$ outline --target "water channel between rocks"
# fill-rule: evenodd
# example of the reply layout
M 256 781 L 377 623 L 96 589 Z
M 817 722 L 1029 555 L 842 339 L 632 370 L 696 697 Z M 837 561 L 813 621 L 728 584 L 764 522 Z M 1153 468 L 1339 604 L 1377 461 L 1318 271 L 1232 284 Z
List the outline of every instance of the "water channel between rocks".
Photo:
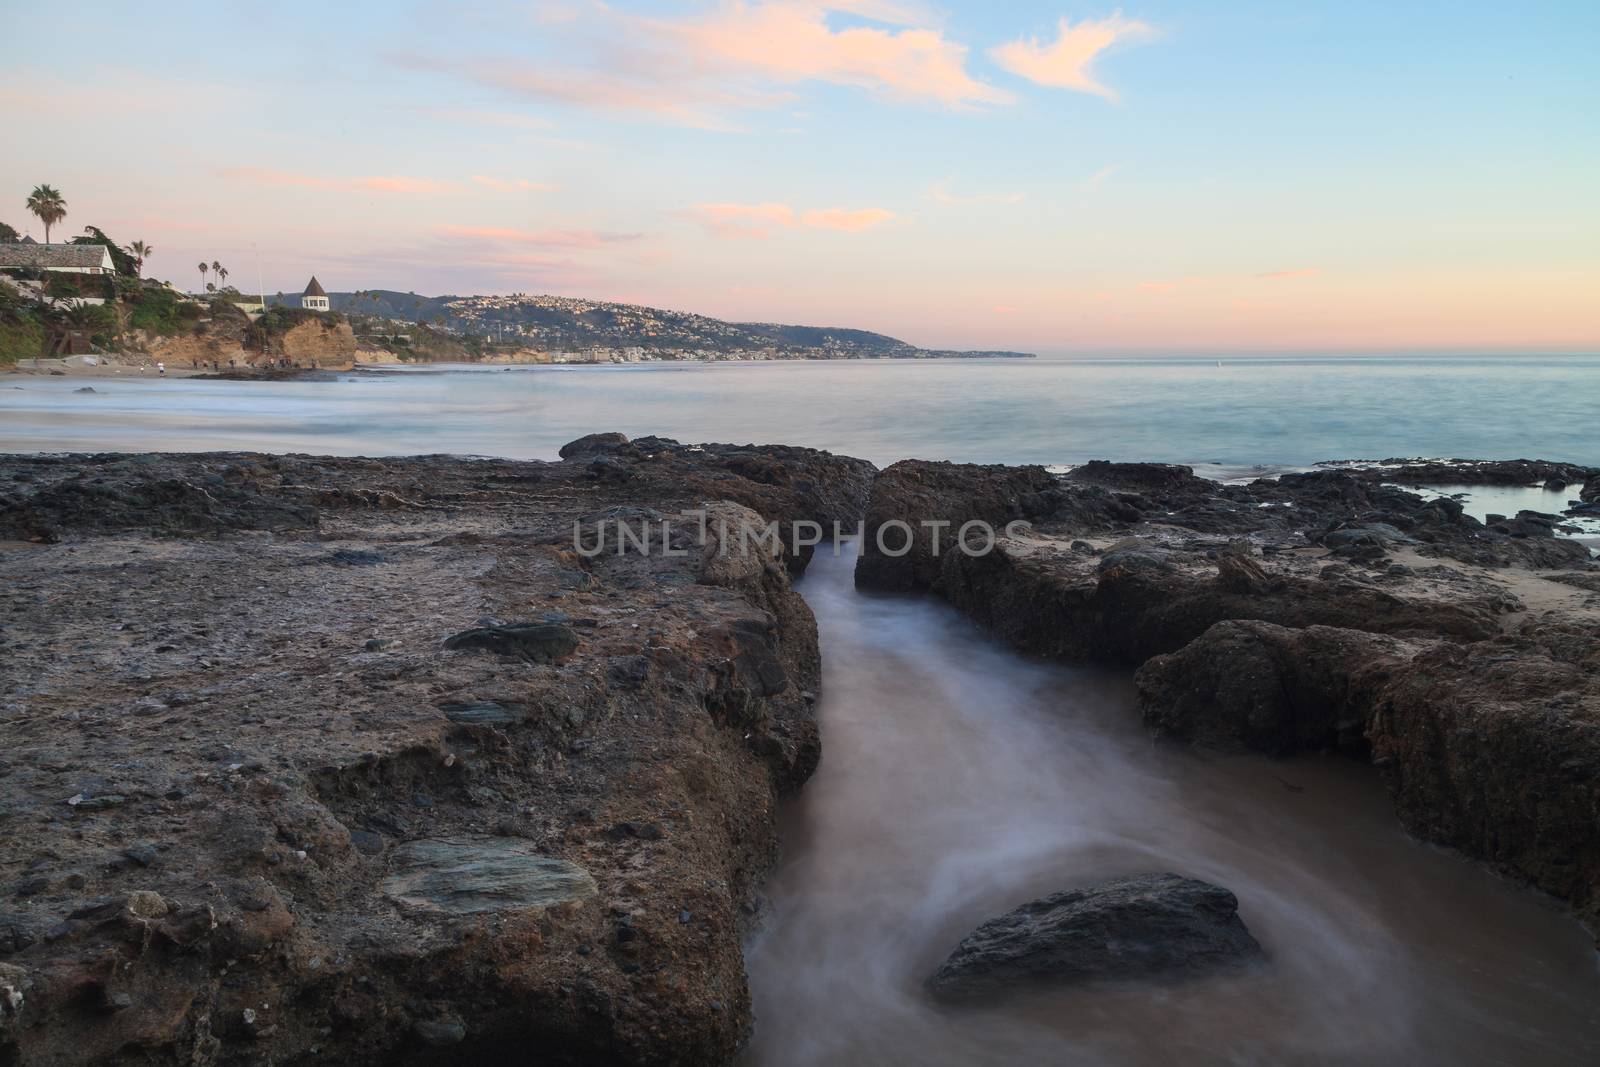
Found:
M 854 548 L 846 544 L 837 557 L 821 550 L 800 588 L 818 617 L 824 655 L 823 764 L 784 816 L 784 859 L 766 886 L 769 913 L 747 949 L 758 1020 L 746 1063 L 761 1066 L 807 1064 L 1170 1063 L 1600 1063 L 1600 966 L 1588 935 L 1551 901 L 1404 834 L 1373 769 L 1345 759 L 1205 755 L 1148 739 L 1126 674 L 1028 661 L 988 639 L 950 608 L 932 599 L 867 596 L 853 589 Z M 920 982 L 972 927 L 1035 896 L 1121 874 L 1169 870 L 1222 884 L 1238 894 L 1241 916 L 1269 953 L 1270 965 L 1251 973 L 1170 987 L 1036 991 L 981 1008 L 941 1009 L 925 997 Z

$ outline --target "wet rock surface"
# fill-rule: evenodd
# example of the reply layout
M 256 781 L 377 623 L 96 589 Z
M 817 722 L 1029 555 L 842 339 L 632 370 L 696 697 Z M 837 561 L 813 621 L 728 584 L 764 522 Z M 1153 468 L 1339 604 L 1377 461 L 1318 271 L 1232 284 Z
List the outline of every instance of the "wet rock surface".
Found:
M 820 681 L 815 622 L 789 580 L 805 559 L 758 541 L 699 547 L 698 511 L 756 524 L 859 520 L 873 468 L 814 450 L 682 445 L 650 438 L 609 448 L 626 479 L 595 478 L 588 453 L 555 464 L 425 457 L 384 461 L 247 454 L 0 457 L 0 833 L 0 985 L 20 998 L 0 1016 L 0 1064 L 394 1063 L 538 1055 L 551 1063 L 727 1063 L 751 1025 L 740 940 L 775 848 L 774 803 L 810 775 L 820 752 L 812 706 Z M 638 537 L 671 526 L 676 552 L 619 551 L 618 521 Z M 589 556 L 575 548 L 575 527 L 592 537 L 604 518 L 611 550 Z
M 983 924 L 964 939 L 926 982 L 931 992 L 944 999 L 977 998 L 1022 985 L 1192 979 L 1261 960 L 1263 952 L 1238 915 L 1238 902 L 1231 891 L 1199 880 L 1163 873 L 1113 879 L 1083 888 L 1071 889 L 1035 900 Z
M 453 915 L 550 906 L 584 900 L 598 891 L 588 871 L 569 861 L 538 854 L 524 841 L 513 838 L 477 839 L 430 839 L 411 841 L 396 848 L 390 859 L 390 873 L 383 883 L 383 893 L 404 906 Z
M 1254 749 L 1277 755 L 1336 750 L 1374 762 L 1388 783 L 1404 827 L 1571 901 L 1586 922 L 1600 925 L 1600 760 L 1593 751 L 1600 726 L 1600 571 L 1584 544 L 1557 536 L 1584 505 L 1575 500 L 1567 516 L 1527 512 L 1480 523 L 1448 496 L 1429 497 L 1395 485 L 1594 486 L 1595 469 L 1543 461 L 1393 461 L 1336 465 L 1243 484 L 1218 484 L 1169 465 L 1090 463 L 1057 477 L 1037 468 L 993 468 L 912 462 L 891 465 L 876 480 L 856 581 L 864 589 L 936 591 L 997 635 L 1028 652 L 1058 659 L 1135 666 L 1143 717 L 1154 732 L 1203 745 Z M 889 561 L 875 536 L 883 523 L 983 520 L 999 528 L 1026 519 L 986 555 L 920 537 L 906 556 Z

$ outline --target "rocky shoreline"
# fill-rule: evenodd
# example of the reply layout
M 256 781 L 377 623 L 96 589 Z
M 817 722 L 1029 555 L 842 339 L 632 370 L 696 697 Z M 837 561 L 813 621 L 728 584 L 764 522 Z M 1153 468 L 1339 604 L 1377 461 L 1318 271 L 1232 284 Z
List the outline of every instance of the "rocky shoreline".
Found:
M 534 1047 L 550 1063 L 727 1063 L 751 1026 L 741 947 L 760 878 L 775 856 L 774 805 L 816 766 L 817 635 L 811 613 L 789 583 L 805 561 L 681 540 L 674 554 L 578 555 L 573 525 L 655 521 L 711 502 L 734 518 L 828 521 L 860 514 L 873 470 L 868 464 L 801 449 L 698 446 L 603 436 L 575 444 L 560 464 L 426 458 L 386 461 L 235 454 L 0 458 L 3 701 L 0 705 L 0 823 L 12 845 L 0 853 L 0 1063 L 450 1062 Z
M 1600 470 L 1548 463 L 1344 466 L 1229 487 L 1166 465 L 1090 463 L 1071 472 L 906 461 L 886 468 L 799 447 L 707 445 L 599 433 L 568 444 L 554 463 L 427 457 L 375 460 L 235 453 L 0 457 L 0 802 L 0 1004 L 0 1063 L 423 1063 L 536 1051 L 548 1063 L 729 1063 L 752 1026 L 741 948 L 776 850 L 775 805 L 804 784 L 819 760 L 817 626 L 791 583 L 810 560 L 793 536 L 801 527 L 866 524 L 856 582 L 865 590 L 937 593 L 1026 653 L 1135 667 L 1143 714 L 1154 732 L 1191 742 L 1272 753 L 1339 750 L 1381 767 L 1405 827 L 1566 899 L 1588 923 L 1600 918 L 1600 571 L 1580 544 L 1553 536 L 1568 518 L 1526 513 L 1486 525 L 1395 484 L 1569 484 L 1578 514 L 1600 498 Z M 965 958 L 987 962 L 1011 922 L 1067 935 L 1082 898 L 1068 892 L 976 931 Z M 1248 957 L 1225 888 L 1167 885 L 1213 909 L 1217 944 Z M 961 524 L 1014 525 L 986 554 L 959 550 Z M 736 527 L 774 523 L 782 544 L 727 539 L 705 514 Z M 905 556 L 879 550 L 876 536 L 896 520 L 919 532 Z M 1113 925 L 1130 887 L 1107 885 L 1098 914 Z M 624 529 L 657 549 L 626 552 Z
M 1278 756 L 1339 750 L 1380 768 L 1405 828 L 1569 902 L 1592 932 L 1600 928 L 1600 569 L 1582 543 L 1554 535 L 1600 499 L 1600 469 L 1537 461 L 1344 464 L 1235 486 L 1206 481 L 1182 466 L 1094 462 L 1058 477 L 1038 467 L 991 467 L 908 461 L 889 466 L 875 480 L 856 581 L 863 590 L 935 592 L 1024 652 L 1059 660 L 1113 663 L 1135 668 L 1142 714 L 1154 733 L 1208 746 L 1251 749 Z M 1567 515 L 1523 513 L 1480 523 L 1449 497 L 1426 498 L 1395 485 L 1570 486 Z M 961 552 L 953 536 L 968 521 L 1020 524 L 987 555 Z M 904 556 L 889 556 L 878 545 L 878 531 L 893 522 L 925 532 Z

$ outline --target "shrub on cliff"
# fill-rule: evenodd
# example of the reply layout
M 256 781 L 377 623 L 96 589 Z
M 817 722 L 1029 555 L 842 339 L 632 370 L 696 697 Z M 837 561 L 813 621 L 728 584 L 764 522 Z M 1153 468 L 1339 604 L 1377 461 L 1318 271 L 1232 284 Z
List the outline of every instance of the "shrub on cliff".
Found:
M 45 330 L 40 319 L 40 312 L 25 299 L 20 292 L 0 278 L 0 365 L 10 365 L 20 359 L 37 357 L 44 352 Z
M 132 329 L 142 329 L 148 333 L 163 336 L 171 336 L 191 330 L 201 315 L 201 307 L 180 299 L 176 293 L 164 286 L 144 285 L 132 294 L 128 304 L 128 326 Z

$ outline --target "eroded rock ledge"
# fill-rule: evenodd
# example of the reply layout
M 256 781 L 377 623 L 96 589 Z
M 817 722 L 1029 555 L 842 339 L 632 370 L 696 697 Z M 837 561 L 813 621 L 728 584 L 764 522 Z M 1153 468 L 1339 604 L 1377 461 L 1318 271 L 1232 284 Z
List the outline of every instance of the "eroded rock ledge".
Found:
M 0 457 L 0 834 L 0 1064 L 496 1062 L 534 1050 L 544 1063 L 727 1063 L 751 1024 L 739 937 L 774 851 L 773 802 L 805 781 L 819 758 L 813 707 L 819 676 L 815 621 L 789 581 L 806 560 L 699 538 L 690 510 L 778 523 L 859 519 L 873 468 L 813 450 L 680 444 L 612 435 L 585 443 L 559 464 L 426 457 L 377 461 L 252 454 Z M 672 555 L 574 552 L 574 524 L 596 545 L 619 520 L 641 531 L 675 518 Z
M 1202 744 L 1251 748 L 1277 755 L 1338 749 L 1379 766 L 1405 826 L 1420 837 L 1451 846 L 1571 902 L 1592 930 L 1600 923 L 1600 573 L 1582 544 L 1554 536 L 1575 516 L 1591 514 L 1599 470 L 1540 461 L 1392 461 L 1377 465 L 1343 465 L 1235 486 L 1209 482 L 1181 466 L 1095 462 L 1058 477 L 1038 467 L 986 467 L 906 460 L 882 471 L 874 485 L 856 578 L 862 589 L 935 591 L 1021 650 L 1053 658 L 1134 666 L 1145 720 L 1156 732 Z M 1526 512 L 1484 525 L 1447 497 L 1428 499 L 1391 483 L 1570 486 L 1567 515 Z M 967 521 L 1018 525 L 987 554 L 961 552 L 954 534 Z M 909 555 L 894 557 L 880 550 L 877 530 L 895 519 L 919 531 Z M 884 540 L 894 550 L 905 540 L 897 528 Z

